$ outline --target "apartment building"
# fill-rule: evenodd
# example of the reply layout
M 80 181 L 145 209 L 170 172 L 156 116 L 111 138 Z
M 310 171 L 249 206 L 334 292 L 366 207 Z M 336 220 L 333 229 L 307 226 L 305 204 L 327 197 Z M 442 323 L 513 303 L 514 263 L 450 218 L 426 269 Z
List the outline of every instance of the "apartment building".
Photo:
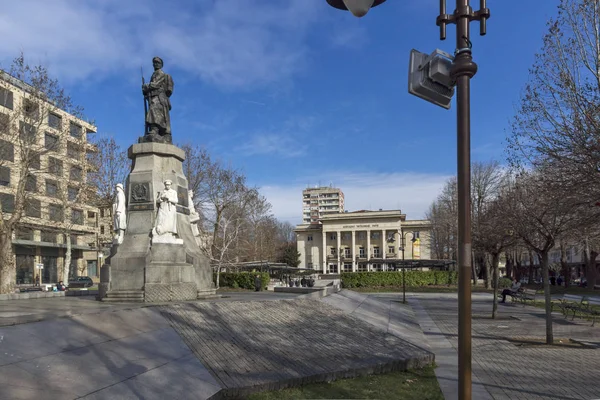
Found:
M 0 70 L 0 201 L 4 218 L 8 218 L 14 210 L 19 185 L 25 185 L 25 207 L 23 216 L 13 236 L 13 247 L 15 255 L 17 285 L 26 285 L 39 282 L 52 283 L 62 280 L 67 244 L 70 239 L 71 255 L 70 276 L 83 275 L 98 275 L 98 209 L 90 204 L 93 193 L 87 183 L 87 174 L 90 170 L 88 154 L 97 150 L 88 141 L 89 136 L 97 131 L 95 126 L 59 108 L 39 94 L 37 89 Z
M 344 212 L 344 195 L 340 188 L 326 187 L 316 187 L 303 190 L 303 223 L 308 224 L 319 224 L 320 218 L 327 215 L 330 215 Z
M 321 224 L 304 223 L 296 227 L 297 241 L 297 248 L 300 255 L 300 268 L 312 268 L 324 274 L 336 274 L 342 272 L 386 271 L 392 269 L 397 260 L 430 260 L 429 242 L 430 220 L 407 220 L 400 210 L 381 210 L 379 211 L 366 211 L 348 212 L 324 215 L 320 218 Z

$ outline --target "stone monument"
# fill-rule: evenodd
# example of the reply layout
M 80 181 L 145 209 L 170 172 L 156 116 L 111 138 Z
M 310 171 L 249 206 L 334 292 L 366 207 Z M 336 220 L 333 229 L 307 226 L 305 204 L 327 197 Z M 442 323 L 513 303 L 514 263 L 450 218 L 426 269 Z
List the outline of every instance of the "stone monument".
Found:
M 170 97 L 173 91 L 173 79 L 162 71 L 163 60 L 155 56 L 153 63 L 155 70 L 149 83 L 143 82 L 142 88 L 146 113 L 146 128 L 143 136 L 128 149 L 128 157 L 133 161 L 124 192 L 122 185 L 117 185 L 114 208 L 115 212 L 115 236 L 110 255 L 101 269 L 101 282 L 99 286 L 99 299 L 105 301 L 134 301 L 157 302 L 189 300 L 215 295 L 215 290 L 209 261 L 197 244 L 190 217 L 188 182 L 183 172 L 182 163 L 186 157 L 183 150 L 171 144 L 172 140 L 169 113 L 171 109 Z M 118 219 L 116 215 L 117 210 L 121 210 Z

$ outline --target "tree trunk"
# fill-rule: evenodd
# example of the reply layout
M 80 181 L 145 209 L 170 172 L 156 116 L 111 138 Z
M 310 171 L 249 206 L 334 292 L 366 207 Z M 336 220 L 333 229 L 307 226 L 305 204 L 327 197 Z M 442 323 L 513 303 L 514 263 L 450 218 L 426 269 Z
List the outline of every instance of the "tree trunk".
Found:
M 497 314 L 498 302 L 499 268 L 499 254 L 495 252 L 492 256 L 492 265 L 493 287 L 493 302 L 492 319 L 495 319 Z
M 561 257 L 560 261 L 561 265 L 561 273 L 563 277 L 564 285 L 565 289 L 569 288 L 570 276 L 571 276 L 570 271 L 570 267 L 568 266 L 566 254 L 566 246 L 564 246 L 561 242 L 560 250 L 561 248 Z
M 474 287 L 477 283 L 477 275 L 475 261 L 474 263 L 475 258 L 473 254 L 473 252 L 471 252 L 471 263 L 472 267 L 473 283 Z
M 549 276 L 549 269 L 548 250 L 539 254 L 541 263 L 542 275 L 544 291 L 545 303 L 546 325 L 546 344 L 553 345 L 553 329 L 552 325 L 551 304 L 551 298 Z
M 16 280 L 16 267 L 12 247 L 12 229 L 7 229 L 3 232 L 0 232 L 0 294 L 6 294 L 13 293 Z
M 478 258 L 483 274 L 484 284 L 485 288 L 489 290 L 491 287 L 492 282 L 489 263 L 485 256 L 486 255 L 481 254 Z
M 592 289 L 596 283 L 596 258 L 599 253 L 593 250 L 590 250 L 588 259 L 586 263 L 586 270 L 585 272 L 587 284 L 587 289 Z
M 216 289 L 219 289 L 220 281 L 220 264 L 216 269 L 216 281 L 215 286 L 216 284 Z
M 534 283 L 534 259 L 533 252 L 530 251 L 529 254 L 529 269 L 528 284 L 531 285 Z
M 513 275 L 513 261 L 511 257 L 507 251 L 506 256 L 506 277 L 510 279 L 512 279 Z
M 62 280 L 66 285 L 69 280 L 69 277 L 71 262 L 72 255 L 71 254 L 72 245 L 71 240 L 71 236 L 69 232 L 68 231 L 65 235 L 66 239 L 66 245 L 64 261 L 64 266 L 63 271 Z

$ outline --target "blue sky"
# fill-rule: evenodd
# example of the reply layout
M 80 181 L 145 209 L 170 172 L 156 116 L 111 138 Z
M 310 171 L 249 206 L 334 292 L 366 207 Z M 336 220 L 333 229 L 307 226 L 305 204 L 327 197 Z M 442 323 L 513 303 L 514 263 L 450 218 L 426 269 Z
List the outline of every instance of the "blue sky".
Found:
M 335 185 L 345 192 L 347 209 L 402 209 L 409 219 L 422 218 L 446 180 L 456 172 L 456 108 L 447 111 L 407 94 L 407 61 L 412 48 L 428 53 L 439 48 L 451 53 L 454 49 L 454 26 L 448 26 L 448 39 L 441 43 L 435 22 L 439 0 L 389 0 L 360 19 L 329 7 L 324 0 L 103 0 L 0 0 L 0 63 L 5 68 L 21 50 L 31 64 L 44 63 L 97 124 L 99 135 L 114 135 L 121 145 L 128 148 L 143 132 L 143 99 L 141 95 L 140 65 L 149 80 L 152 56 L 159 55 L 165 60 L 164 70 L 172 75 L 175 82 L 172 117 L 174 141 L 204 145 L 214 157 L 245 172 L 250 184 L 260 187 L 278 218 L 297 224 L 301 219 L 301 190 L 308 185 Z M 487 36 L 479 37 L 479 25 L 471 23 L 474 59 L 480 68 L 472 83 L 472 160 L 504 160 L 504 141 L 536 52 L 540 50 L 548 19 L 556 15 L 557 0 L 521 0 L 517 7 L 510 1 L 487 0 L 492 13 Z

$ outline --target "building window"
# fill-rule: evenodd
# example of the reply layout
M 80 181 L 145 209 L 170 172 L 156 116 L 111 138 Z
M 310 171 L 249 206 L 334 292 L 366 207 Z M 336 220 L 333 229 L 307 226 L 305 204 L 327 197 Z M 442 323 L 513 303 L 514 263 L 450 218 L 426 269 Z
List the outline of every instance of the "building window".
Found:
M 59 193 L 58 187 L 58 183 L 55 181 L 50 180 L 46 180 L 46 195 L 52 197 L 58 197 L 58 191 Z
M 28 152 L 27 157 L 28 163 L 30 168 L 35 170 L 39 170 L 41 169 L 40 156 L 39 154 L 35 154 L 32 152 Z
M 76 209 L 72 209 L 71 218 L 71 222 L 75 224 L 82 225 L 83 225 L 83 219 L 84 221 L 83 215 L 83 211 L 81 210 Z
M 37 181 L 36 176 L 32 175 L 28 175 L 26 179 L 25 186 L 25 190 L 29 192 L 37 192 Z
M 336 248 L 334 247 L 333 246 L 330 250 L 330 255 L 335 256 L 336 254 Z
M 4 88 L 0 88 L 0 105 L 12 110 L 13 108 L 13 92 L 9 90 Z
M 62 176 L 63 172 L 63 164 L 62 160 L 57 159 L 53 157 L 48 157 L 48 172 L 53 175 Z
M 13 162 L 14 160 L 14 145 L 11 143 L 7 141 L 0 139 L 0 160 L 3 160 Z
M 39 117 L 39 104 L 36 103 L 28 99 L 23 99 L 23 107 L 25 116 L 29 118 L 36 119 Z
M 70 158 L 78 160 L 79 159 L 81 154 L 79 146 L 76 145 L 70 142 L 68 143 L 67 144 L 67 154 Z
M 373 239 L 379 239 L 380 237 L 380 232 L 372 232 L 371 237 Z
M 351 249 L 349 248 L 345 248 L 344 250 L 344 254 L 347 258 L 351 257 Z
M 53 113 L 49 113 L 48 116 L 48 125 L 52 128 L 59 130 L 62 128 L 62 118 L 59 116 Z
M 45 133 L 45 147 L 47 150 L 54 151 L 58 151 L 59 149 L 59 140 L 57 136 L 47 133 Z
M 30 124 L 20 121 L 20 125 L 19 129 L 20 135 L 20 140 L 26 144 L 31 144 L 35 142 L 36 138 L 36 131 L 35 127 Z
M 328 269 L 328 273 L 333 274 L 338 273 L 338 268 L 337 264 L 329 264 Z
M 95 219 L 96 215 L 97 214 L 93 211 L 89 211 L 88 209 L 87 214 L 88 219 Z
M 0 166 L 0 186 L 10 186 L 10 172 L 11 172 L 10 168 L 9 168 L 5 166 Z
M 383 269 L 382 264 L 374 264 L 374 268 L 375 270 L 380 272 L 384 270 Z
M 15 231 L 15 239 L 20 240 L 27 240 L 32 241 L 33 239 L 33 230 L 30 228 L 20 226 L 22 227 L 18 227 Z
M 73 187 L 68 187 L 68 200 L 72 202 L 76 201 L 78 194 L 78 189 Z
M 379 247 L 374 247 L 373 249 L 375 259 L 376 258 L 380 257 L 380 251 Z
M 102 225 L 100 227 L 100 234 L 104 234 L 105 232 L 105 227 L 106 226 Z
M 27 217 L 40 218 L 41 218 L 41 204 L 40 200 L 29 198 L 27 198 L 25 202 L 25 214 Z
M 40 232 L 41 236 L 41 240 L 42 242 L 55 243 L 57 238 L 57 234 L 55 232 L 47 231 L 42 231 Z
M 394 246 L 388 246 L 388 254 L 393 254 L 395 253 L 395 249 Z
M 49 218 L 51 221 L 58 222 L 63 222 L 64 220 L 64 211 L 62 206 L 53 204 L 49 204 Z
M 81 168 L 76 166 L 72 166 L 70 170 L 70 180 L 77 181 L 81 181 L 82 179 L 82 174 L 83 172 Z
M 81 138 L 82 134 L 82 127 L 72 122 L 70 122 L 70 130 L 69 128 L 70 136 L 71 136 L 75 138 Z
M 7 134 L 9 133 L 10 125 L 10 120 L 8 115 L 4 113 L 0 112 L 0 134 Z
M 15 198 L 13 194 L 0 193 L 0 205 L 2 208 L 3 212 L 13 213 L 14 209 L 14 204 Z
M 307 241 L 313 241 L 313 236 L 312 235 L 308 235 L 307 237 Z
M 344 267 L 343 265 L 344 272 L 352 272 L 352 264 L 350 263 L 344 263 Z
M 365 258 L 365 251 L 364 247 L 360 247 L 359 250 L 359 257 L 361 258 Z
M 87 275 L 91 277 L 97 277 L 97 262 L 94 260 L 88 260 L 87 263 Z
M 367 265 L 365 264 L 359 264 L 358 267 L 358 272 L 367 272 Z
M 337 235 L 335 233 L 331 233 L 330 236 L 330 240 L 335 240 L 337 239 Z
M 358 239 L 364 239 L 362 240 L 366 239 L 366 232 L 358 232 L 357 237 L 358 235 Z

